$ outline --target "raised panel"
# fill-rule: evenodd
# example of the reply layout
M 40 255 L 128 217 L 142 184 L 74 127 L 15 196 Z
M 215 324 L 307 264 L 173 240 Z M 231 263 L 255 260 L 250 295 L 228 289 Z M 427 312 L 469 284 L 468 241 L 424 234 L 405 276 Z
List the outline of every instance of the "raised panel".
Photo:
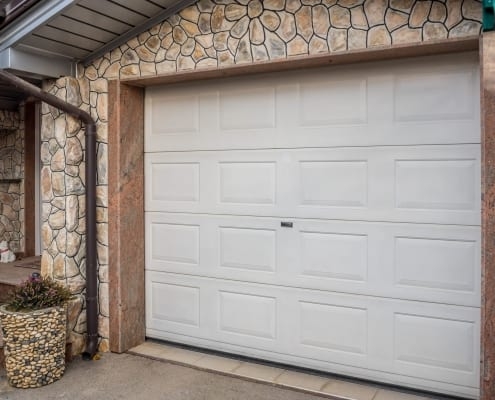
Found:
M 365 124 L 367 117 L 367 83 L 365 79 L 357 79 L 355 80 L 344 79 L 336 81 L 322 81 L 307 83 L 301 83 L 299 91 L 299 103 L 300 125 L 305 126 L 336 125 L 345 124 Z
M 312 276 L 336 279 L 341 279 L 359 281 L 365 281 L 367 276 L 367 266 L 368 260 L 367 239 L 366 235 L 337 234 L 331 233 L 309 232 L 303 231 L 300 233 L 301 247 L 301 270 L 302 274 Z
M 155 92 L 151 99 L 148 110 L 151 115 L 151 124 L 150 131 L 151 135 L 176 135 L 197 133 L 199 130 L 199 97 L 195 95 L 185 96 L 177 93 L 169 94 L 166 92 L 160 95 Z
M 300 313 L 300 344 L 307 345 L 327 349 L 351 353 L 365 354 L 367 350 L 367 309 L 346 307 L 334 305 L 321 304 L 299 301 Z
M 476 206 L 476 185 L 480 183 L 476 181 L 476 160 L 396 160 L 395 164 L 396 178 L 396 208 L 434 209 L 439 210 L 474 210 Z
M 474 92 L 475 82 L 473 70 L 449 71 L 442 69 L 436 72 L 409 74 L 396 76 L 394 87 L 395 120 L 400 122 L 457 120 L 474 119 Z
M 151 314 L 153 319 L 194 326 L 199 326 L 200 294 L 200 288 L 188 286 L 156 282 L 152 282 L 150 286 L 151 290 Z
M 273 272 L 276 268 L 276 231 L 264 229 L 253 229 L 226 227 L 220 227 L 220 246 L 219 250 L 220 256 L 220 266 L 223 267 Z
M 463 291 L 474 291 L 477 258 L 476 241 L 445 240 L 426 238 L 396 237 L 395 242 L 395 265 L 396 283 L 400 285 Z
M 219 164 L 219 176 L 220 202 L 225 203 L 266 204 L 274 204 L 276 196 L 276 164 L 271 162 L 223 162 Z
M 151 201 L 170 201 L 199 202 L 199 191 L 200 169 L 199 163 L 152 163 L 150 169 Z
M 276 336 L 276 299 L 273 297 L 269 297 L 251 294 L 238 293 L 225 291 L 219 291 L 219 298 L 220 307 L 219 326 L 220 331 L 269 339 L 274 339 Z
M 151 254 L 152 260 L 166 261 L 174 263 L 183 263 L 196 266 L 199 266 L 199 226 L 159 223 L 151 223 L 151 236 L 149 241 L 151 246 Z
M 397 313 L 394 320 L 395 344 L 395 359 L 400 362 L 409 363 L 438 368 L 470 372 L 474 370 L 474 361 L 473 346 L 475 331 L 475 327 L 473 322 L 430 317 Z
M 368 181 L 366 161 L 301 161 L 299 166 L 301 179 L 301 205 L 308 205 L 331 206 L 348 207 L 365 207 L 367 203 L 367 187 Z
M 239 89 L 235 91 L 220 91 L 219 109 L 220 129 L 225 130 L 242 130 L 275 128 L 275 89 L 271 87 L 263 88 Z

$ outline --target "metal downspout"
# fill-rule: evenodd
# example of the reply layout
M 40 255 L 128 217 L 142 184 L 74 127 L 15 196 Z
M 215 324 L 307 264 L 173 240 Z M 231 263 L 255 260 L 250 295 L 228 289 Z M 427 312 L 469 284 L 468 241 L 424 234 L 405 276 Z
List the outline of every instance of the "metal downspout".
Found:
M 67 113 L 80 119 L 85 125 L 85 137 L 86 159 L 85 169 L 86 174 L 86 294 L 87 332 L 86 348 L 83 354 L 83 359 L 88 360 L 92 360 L 97 351 L 98 341 L 97 279 L 97 260 L 96 237 L 96 125 L 90 114 L 73 105 L 66 102 L 10 73 L 0 69 L 0 79 L 14 86 L 23 92 Z

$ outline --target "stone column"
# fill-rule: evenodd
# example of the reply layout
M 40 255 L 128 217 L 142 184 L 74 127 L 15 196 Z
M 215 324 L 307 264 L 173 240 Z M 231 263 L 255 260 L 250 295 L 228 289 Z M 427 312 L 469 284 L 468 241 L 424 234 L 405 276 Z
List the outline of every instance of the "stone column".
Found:
M 86 269 L 85 250 L 85 191 L 84 134 L 80 121 L 63 113 L 59 110 L 43 103 L 42 107 L 41 140 L 41 164 L 42 238 L 43 249 L 42 260 L 42 273 L 50 276 L 68 287 L 74 296 L 69 307 L 68 330 L 68 341 L 72 343 L 72 354 L 79 354 L 84 348 L 84 334 L 86 330 L 86 316 L 84 310 L 85 273 Z M 83 96 L 78 80 L 71 78 L 62 78 L 54 82 L 46 83 L 44 89 L 76 106 L 89 110 L 88 96 Z

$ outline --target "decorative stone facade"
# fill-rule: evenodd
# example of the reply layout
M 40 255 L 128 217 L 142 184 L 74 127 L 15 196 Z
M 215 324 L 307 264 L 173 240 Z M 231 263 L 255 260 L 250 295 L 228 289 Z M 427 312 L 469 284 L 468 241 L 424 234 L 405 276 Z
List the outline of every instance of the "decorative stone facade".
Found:
M 207 67 L 223 67 L 235 64 L 274 60 L 295 56 L 334 52 L 353 51 L 380 46 L 418 43 L 427 41 L 478 35 L 481 29 L 481 2 L 475 0 L 419 1 L 409 0 L 264 0 L 202 0 L 145 32 L 96 61 L 84 71 L 84 75 L 100 87 L 105 86 L 100 77 L 109 78 L 153 75 Z
M 18 112 L 0 110 L 0 241 L 7 240 L 10 249 L 15 252 L 22 252 L 24 248 L 23 240 L 24 236 L 24 201 L 23 197 L 24 187 L 23 181 L 24 173 L 24 130 L 23 108 Z
M 97 230 L 99 281 L 99 307 L 100 351 L 109 349 L 108 254 L 108 217 L 107 178 L 108 150 L 107 146 L 108 80 L 168 74 L 195 69 L 228 67 L 235 64 L 273 61 L 298 56 L 355 51 L 397 45 L 412 45 L 435 40 L 476 36 L 480 34 L 482 14 L 480 0 L 309 0 L 201 0 L 96 60 L 85 68 L 80 67 L 78 79 L 65 78 L 45 84 L 51 92 L 90 112 L 97 122 L 98 160 Z M 80 298 L 71 309 L 69 321 L 70 335 L 74 353 L 81 351 L 85 329 L 84 294 L 85 263 L 84 208 L 83 132 L 78 121 L 44 105 L 42 121 L 42 188 L 43 216 L 42 237 L 44 248 L 42 267 L 43 271 L 66 283 Z

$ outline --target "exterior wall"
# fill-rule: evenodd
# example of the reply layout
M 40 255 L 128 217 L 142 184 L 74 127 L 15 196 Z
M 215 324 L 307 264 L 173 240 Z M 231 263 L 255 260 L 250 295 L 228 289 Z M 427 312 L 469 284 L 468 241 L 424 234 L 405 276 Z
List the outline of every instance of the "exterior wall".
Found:
M 98 257 L 99 269 L 100 351 L 109 349 L 108 214 L 108 181 L 107 176 L 108 154 L 108 80 L 152 76 L 186 71 L 228 67 L 233 65 L 289 59 L 294 56 L 355 52 L 374 48 L 379 49 L 397 45 L 418 45 L 432 41 L 479 36 L 481 28 L 481 2 L 474 0 L 269 0 L 200 0 L 200 1 L 115 49 L 85 68 L 80 68 L 78 80 L 64 78 L 46 85 L 51 92 L 89 111 L 97 121 L 98 139 Z M 84 176 L 82 159 L 73 160 L 73 151 L 68 148 L 74 144 L 78 155 L 83 144 L 83 134 L 78 123 L 45 105 L 42 120 L 42 176 L 43 220 L 42 234 L 44 249 L 42 267 L 44 271 L 67 283 L 80 298 L 80 304 L 74 307 L 71 326 L 74 353 L 82 349 L 82 334 L 85 330 L 85 312 L 82 313 L 85 271 L 84 254 Z
M 22 106 L 19 112 L 0 110 L 0 241 L 7 240 L 10 249 L 15 252 L 24 252 L 24 184 L 23 180 L 24 174 L 24 126 L 23 109 Z

